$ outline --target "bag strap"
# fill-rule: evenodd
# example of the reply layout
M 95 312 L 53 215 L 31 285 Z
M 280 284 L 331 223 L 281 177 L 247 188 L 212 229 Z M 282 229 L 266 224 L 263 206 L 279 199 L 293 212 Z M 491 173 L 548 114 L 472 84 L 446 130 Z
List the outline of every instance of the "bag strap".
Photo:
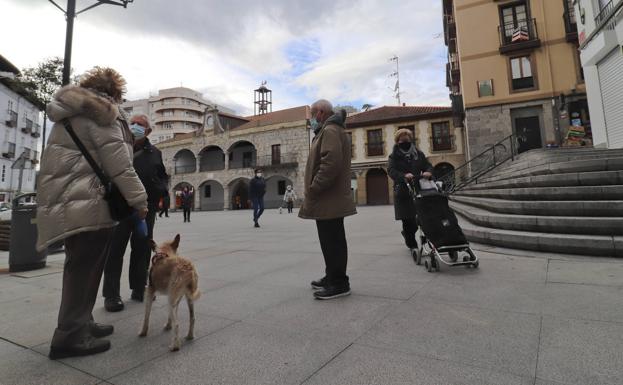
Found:
M 90 165 L 93 170 L 104 186 L 108 186 L 110 183 L 110 179 L 106 176 L 102 170 L 92 157 L 84 145 L 80 140 L 73 129 L 68 119 L 64 119 L 61 121 L 70 136 L 85 158 Z

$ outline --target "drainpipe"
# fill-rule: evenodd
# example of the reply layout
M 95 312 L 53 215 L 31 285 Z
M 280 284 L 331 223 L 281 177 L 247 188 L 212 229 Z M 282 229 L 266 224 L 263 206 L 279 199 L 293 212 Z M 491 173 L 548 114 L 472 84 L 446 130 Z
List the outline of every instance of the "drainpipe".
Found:
M 545 43 L 545 50 L 549 73 L 551 86 L 551 98 L 555 98 L 555 88 L 553 75 L 553 71 L 549 46 Z M 543 30 L 544 32 L 543 41 L 546 42 L 548 41 L 548 35 L 545 10 L 544 1 L 541 1 L 540 4 L 543 17 Z M 557 139 L 559 136 L 559 125 L 558 121 L 557 116 L 552 116 L 554 128 L 554 135 Z M 556 114 L 559 115 L 558 110 L 554 104 L 552 107 L 552 115 Z M 546 138 L 543 138 L 543 141 L 546 142 Z M 562 143 L 558 143 L 559 145 Z

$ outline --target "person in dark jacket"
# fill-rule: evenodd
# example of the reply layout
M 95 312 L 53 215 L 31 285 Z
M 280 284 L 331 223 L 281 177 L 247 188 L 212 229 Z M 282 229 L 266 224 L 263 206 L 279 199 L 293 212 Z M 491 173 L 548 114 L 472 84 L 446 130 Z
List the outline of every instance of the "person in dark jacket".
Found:
M 414 143 L 413 133 L 408 129 L 399 129 L 395 135 L 395 144 L 392 153 L 389 157 L 388 174 L 394 180 L 394 197 L 395 219 L 402 221 L 402 233 L 407 247 L 413 249 L 417 247 L 416 234 L 418 228 L 416 220 L 416 209 L 413 201 L 410 196 L 406 183 L 413 181 L 417 182 L 419 178 L 432 179 L 433 167 L 426 157 L 421 151 L 417 149 Z
M 132 291 L 131 298 L 138 301 L 142 301 L 147 278 L 150 256 L 150 248 L 149 241 L 153 236 L 153 229 L 159 201 L 167 192 L 168 177 L 163 164 L 161 152 L 149 142 L 147 137 L 151 131 L 148 119 L 145 115 L 138 115 L 131 118 L 130 129 L 134 138 L 134 156 L 133 165 L 147 193 L 148 214 L 145 219 L 147 226 L 147 238 L 136 230 L 137 223 L 135 218 L 131 217 L 119 223 L 115 228 L 110 252 L 105 265 L 104 274 L 103 296 L 105 297 L 105 309 L 112 312 L 123 310 L 124 304 L 120 296 L 120 280 L 122 271 L 123 259 L 128 243 L 131 243 L 131 251 L 129 269 L 129 283 Z
M 266 192 L 266 184 L 265 180 L 262 176 L 262 170 L 256 168 L 255 173 L 255 177 L 251 179 L 249 189 L 249 195 L 252 202 L 253 208 L 253 215 L 254 227 L 259 228 L 259 219 L 264 211 L 264 196 Z
M 170 207 L 170 197 L 168 193 L 168 192 L 163 196 L 162 201 L 162 207 L 160 212 L 159 215 L 160 219 L 163 215 L 164 214 L 167 218 L 169 217 L 168 212 L 168 211 Z
M 186 186 L 185 186 L 182 191 L 181 198 L 181 206 L 183 210 L 184 222 L 190 222 L 190 213 L 192 208 L 193 198 L 193 192 L 189 190 L 190 189 Z

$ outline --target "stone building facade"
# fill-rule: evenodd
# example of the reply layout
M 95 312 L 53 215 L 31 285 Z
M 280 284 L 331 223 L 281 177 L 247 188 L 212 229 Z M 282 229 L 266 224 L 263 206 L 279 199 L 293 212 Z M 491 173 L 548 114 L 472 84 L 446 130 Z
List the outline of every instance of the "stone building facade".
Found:
M 450 107 L 390 106 L 385 106 L 349 116 L 346 121 L 347 129 L 352 141 L 352 182 L 353 198 L 358 205 L 372 205 L 393 204 L 393 182 L 387 173 L 388 158 L 394 148 L 394 136 L 397 130 L 404 128 L 410 129 L 414 134 L 417 147 L 426 155 L 435 168 L 435 175 L 440 177 L 465 163 L 465 140 L 462 127 L 456 126 L 453 112 Z
M 231 210 L 249 208 L 248 186 L 256 168 L 261 168 L 268 184 L 265 202 L 266 208 L 276 208 L 283 204 L 283 194 L 288 184 L 293 186 L 299 198 L 298 205 L 303 197 L 304 171 L 309 149 L 310 137 L 309 126 L 310 110 L 307 105 L 257 116 L 241 117 L 222 113 L 215 109 L 209 112 L 203 128 L 196 132 L 180 135 L 173 139 L 157 144 L 163 154 L 163 160 L 170 176 L 171 208 L 179 207 L 179 193 L 185 185 L 194 190 L 194 210 Z

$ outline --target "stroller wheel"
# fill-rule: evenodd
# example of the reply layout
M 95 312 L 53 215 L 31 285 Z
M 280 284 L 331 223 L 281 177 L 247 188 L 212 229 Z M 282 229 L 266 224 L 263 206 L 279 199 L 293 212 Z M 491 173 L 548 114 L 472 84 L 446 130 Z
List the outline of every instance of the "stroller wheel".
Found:
M 417 265 L 421 265 L 421 258 L 422 254 L 420 249 L 419 248 L 415 248 L 411 250 L 412 254 L 412 256 L 416 264 Z
M 479 263 L 478 261 L 474 261 L 476 262 L 472 263 L 472 265 L 474 268 L 478 268 L 479 267 Z
M 469 257 L 465 256 L 464 256 L 462 260 L 464 261 L 462 262 L 465 262 L 469 261 Z
M 458 258 L 458 252 L 456 251 L 450 251 L 449 253 L 449 257 L 452 263 L 453 262 L 457 262 Z
M 427 259 L 424 263 L 424 265 L 426 269 L 429 273 L 432 272 L 432 265 Z

